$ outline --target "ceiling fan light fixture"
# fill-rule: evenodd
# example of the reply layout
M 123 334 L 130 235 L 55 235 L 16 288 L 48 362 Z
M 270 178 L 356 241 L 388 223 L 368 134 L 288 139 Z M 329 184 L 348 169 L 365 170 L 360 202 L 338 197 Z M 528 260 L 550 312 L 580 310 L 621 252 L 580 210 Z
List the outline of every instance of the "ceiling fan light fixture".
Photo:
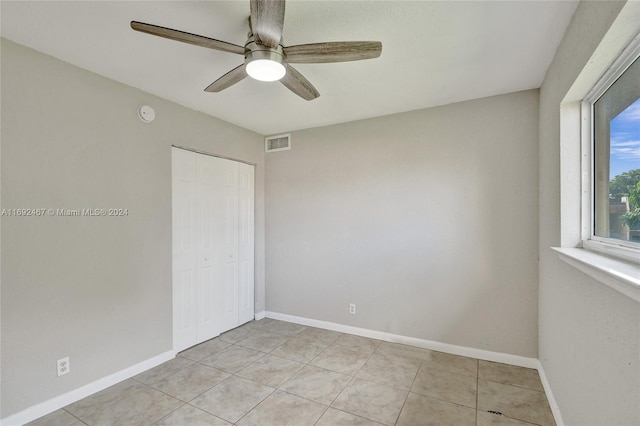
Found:
M 204 89 L 205 92 L 216 93 L 226 89 L 250 76 L 255 80 L 274 81 L 280 80 L 285 87 L 305 100 L 310 101 L 319 97 L 320 93 L 302 74 L 289 64 L 306 64 L 357 61 L 376 58 L 381 55 L 382 43 L 378 41 L 341 41 L 304 44 L 284 47 L 282 38 L 285 10 L 285 0 L 250 0 L 249 32 L 244 46 L 238 45 L 191 33 L 131 20 L 130 25 L 133 30 L 185 43 L 244 56 L 244 62 L 220 77 Z
M 286 68 L 283 56 L 274 51 L 266 50 L 256 50 L 248 53 L 246 57 L 246 71 L 248 75 L 254 79 L 261 81 L 277 81 L 284 77 L 286 73 Z

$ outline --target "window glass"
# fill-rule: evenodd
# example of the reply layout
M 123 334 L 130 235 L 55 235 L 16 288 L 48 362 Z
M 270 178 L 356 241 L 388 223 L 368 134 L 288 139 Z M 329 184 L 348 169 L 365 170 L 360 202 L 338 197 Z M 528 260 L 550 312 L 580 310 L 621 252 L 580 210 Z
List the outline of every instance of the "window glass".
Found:
M 603 238 L 640 243 L 640 58 L 636 60 L 594 104 L 593 116 L 594 132 L 594 200 L 593 235 Z

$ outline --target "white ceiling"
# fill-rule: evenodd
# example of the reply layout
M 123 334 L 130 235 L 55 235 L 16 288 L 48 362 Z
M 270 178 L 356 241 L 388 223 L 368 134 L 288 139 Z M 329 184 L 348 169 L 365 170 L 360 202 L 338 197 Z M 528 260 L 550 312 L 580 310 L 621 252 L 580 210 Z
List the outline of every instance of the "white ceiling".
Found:
M 185 44 L 133 31 L 128 22 L 135 20 L 185 31 L 243 45 L 248 31 L 249 1 L 13 1 L 1 0 L 1 36 L 94 72 L 265 135 L 350 121 L 539 87 L 577 4 L 573 1 L 313 1 L 291 0 L 287 2 L 283 35 L 285 45 L 327 41 L 380 40 L 384 47 L 379 59 L 347 63 L 294 65 L 322 94 L 314 101 L 303 100 L 278 83 L 266 83 L 247 79 L 218 94 L 202 92 L 204 88 L 220 76 L 243 62 L 242 56 Z

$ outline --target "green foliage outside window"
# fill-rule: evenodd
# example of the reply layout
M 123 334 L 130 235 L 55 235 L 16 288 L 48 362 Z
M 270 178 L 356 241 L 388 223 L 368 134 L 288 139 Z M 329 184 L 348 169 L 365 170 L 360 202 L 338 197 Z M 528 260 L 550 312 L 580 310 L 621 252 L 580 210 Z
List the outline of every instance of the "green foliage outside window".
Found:
M 622 223 L 630 227 L 640 224 L 640 169 L 636 169 L 620 174 L 610 181 L 610 200 L 620 200 L 621 197 L 628 196 L 630 211 L 621 216 Z

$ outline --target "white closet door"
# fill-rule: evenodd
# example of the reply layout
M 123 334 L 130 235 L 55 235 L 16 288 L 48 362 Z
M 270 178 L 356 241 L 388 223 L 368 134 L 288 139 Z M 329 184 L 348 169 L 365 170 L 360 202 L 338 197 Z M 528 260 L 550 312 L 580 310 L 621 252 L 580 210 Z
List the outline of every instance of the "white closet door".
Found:
M 238 318 L 238 214 L 237 173 L 239 163 L 233 161 L 211 157 L 210 159 L 220 174 L 217 183 L 217 210 L 212 220 L 215 227 L 218 240 L 215 258 L 216 282 L 220 285 L 216 287 L 216 319 L 221 332 L 227 331 L 239 325 Z
M 173 148 L 173 169 L 174 307 L 174 349 L 179 351 L 216 336 L 254 318 L 254 167 L 246 164 Z
M 222 174 L 217 165 L 214 157 L 196 154 L 197 159 L 196 166 L 197 183 L 196 187 L 197 201 L 197 257 L 196 261 L 198 272 L 197 329 L 197 342 L 205 341 L 220 334 L 220 325 L 216 314 L 218 297 L 216 286 L 220 282 L 217 271 L 216 258 L 222 256 L 217 247 L 220 233 L 216 225 L 222 218 L 219 212 L 220 182 Z
M 239 211 L 238 218 L 239 222 L 238 231 L 238 260 L 239 282 L 239 325 L 254 319 L 255 314 L 254 311 L 254 167 L 246 164 L 238 163 L 238 201 Z
M 173 269 L 173 325 L 174 349 L 181 350 L 191 346 L 197 341 L 197 309 L 196 311 L 198 273 L 196 263 L 197 258 L 196 225 L 196 153 L 173 148 L 172 153 L 172 209 Z

